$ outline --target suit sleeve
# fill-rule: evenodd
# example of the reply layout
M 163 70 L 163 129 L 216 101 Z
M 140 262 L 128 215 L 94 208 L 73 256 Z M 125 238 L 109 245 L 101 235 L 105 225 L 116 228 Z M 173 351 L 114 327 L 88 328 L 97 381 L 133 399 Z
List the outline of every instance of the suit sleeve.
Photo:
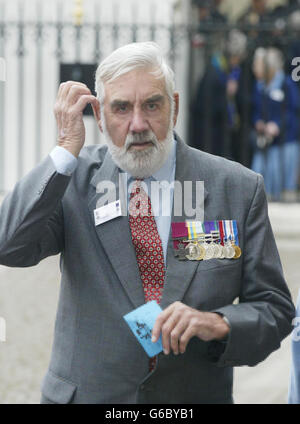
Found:
M 292 322 L 295 313 L 295 309 L 288 288 L 284 279 L 280 260 L 268 216 L 267 202 L 262 177 L 258 176 L 256 189 L 244 228 L 245 236 L 243 259 L 243 271 L 239 303 L 226 306 L 213 311 L 224 315 L 229 320 L 231 329 L 224 351 L 218 359 L 217 366 L 253 366 L 263 360 L 271 353 L 280 347 L 280 343 L 292 330 Z
M 49 155 L 36 167 L 27 175 L 18 182 L 13 190 L 3 201 L 0 210 L 0 264 L 12 267 L 23 267 L 32 266 L 38 263 L 46 257 L 60 253 L 64 246 L 63 215 L 61 201 L 71 177 L 59 174 L 56 170 L 52 159 Z

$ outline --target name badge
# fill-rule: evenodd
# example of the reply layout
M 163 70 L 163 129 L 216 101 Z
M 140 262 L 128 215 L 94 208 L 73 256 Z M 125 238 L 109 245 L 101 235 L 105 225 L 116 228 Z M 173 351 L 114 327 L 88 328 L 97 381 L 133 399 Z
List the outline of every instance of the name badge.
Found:
M 121 209 L 121 205 L 120 200 L 116 200 L 118 201 L 113 202 L 94 210 L 95 227 L 96 226 L 97 226 L 111 220 L 116 218 L 122 215 Z

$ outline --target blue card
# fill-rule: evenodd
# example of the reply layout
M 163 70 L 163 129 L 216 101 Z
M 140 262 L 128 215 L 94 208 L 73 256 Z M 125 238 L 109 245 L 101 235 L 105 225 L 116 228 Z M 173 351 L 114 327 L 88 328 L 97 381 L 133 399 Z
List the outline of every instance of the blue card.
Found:
M 156 301 L 150 301 L 136 309 L 127 314 L 123 317 L 138 340 L 146 352 L 149 357 L 153 357 L 159 353 L 163 350 L 161 336 L 160 337 L 157 342 L 153 343 L 151 340 L 152 336 L 152 330 L 157 317 L 162 311 L 162 310 Z

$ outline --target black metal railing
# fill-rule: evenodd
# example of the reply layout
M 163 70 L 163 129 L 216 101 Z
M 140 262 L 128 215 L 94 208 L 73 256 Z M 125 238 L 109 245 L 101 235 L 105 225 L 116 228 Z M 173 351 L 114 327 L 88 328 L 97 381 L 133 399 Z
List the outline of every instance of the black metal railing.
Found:
M 277 46 L 284 54 L 286 72 L 292 72 L 291 61 L 295 52 L 291 47 L 299 38 L 299 32 L 288 28 L 278 29 L 271 22 L 255 28 L 244 25 L 206 23 L 205 25 L 163 24 L 152 21 L 145 24 L 134 21 L 130 23 L 112 22 L 101 22 L 96 1 L 94 22 L 75 25 L 62 19 L 61 9 L 57 7 L 57 20 L 49 22 L 42 19 L 42 3 L 41 1 L 34 21 L 24 21 L 22 3 L 20 3 L 18 20 L 8 22 L 0 9 L 0 57 L 12 57 L 12 44 L 16 68 L 16 119 L 13 123 L 18 128 L 15 132 L 17 180 L 24 175 L 26 150 L 24 143 L 24 131 L 28 115 L 34 114 L 34 124 L 31 129 L 30 139 L 34 146 L 34 164 L 42 160 L 43 152 L 41 141 L 45 136 L 44 114 L 46 85 L 50 83 L 49 76 L 54 81 L 53 98 L 59 84 L 60 66 L 65 63 L 84 64 L 98 64 L 110 51 L 127 42 L 153 40 L 162 45 L 176 74 L 178 64 L 184 61 L 187 71 L 186 89 L 188 93 L 187 143 L 193 146 L 237 161 L 250 167 L 253 153 L 250 140 L 253 129 L 253 105 L 252 100 L 253 78 L 252 65 L 253 55 L 257 47 Z M 247 37 L 245 53 L 239 64 L 241 71 L 237 96 L 229 100 L 226 94 L 226 79 L 230 70 L 227 41 L 233 29 L 237 29 Z M 5 171 L 12 166 L 6 159 L 6 145 L 14 141 L 5 139 L 6 126 L 13 124 L 7 120 L 6 108 L 8 93 L 4 83 L 0 83 L 0 191 L 6 190 Z M 35 70 L 35 89 L 34 110 L 29 106 L 28 97 L 25 93 L 26 83 L 25 71 L 28 55 L 34 49 L 34 56 L 30 59 Z M 213 60 L 227 60 L 224 71 L 223 80 L 214 86 L 216 67 Z M 55 121 L 51 127 L 45 129 L 55 145 Z M 55 70 L 52 74 L 44 72 L 50 60 Z M 188 47 L 184 53 L 185 58 L 177 54 L 184 42 Z M 95 124 L 94 143 L 98 143 L 98 132 Z M 235 112 L 233 123 L 229 113 L 230 108 Z M 10 41 L 11 37 L 16 39 L 14 45 Z

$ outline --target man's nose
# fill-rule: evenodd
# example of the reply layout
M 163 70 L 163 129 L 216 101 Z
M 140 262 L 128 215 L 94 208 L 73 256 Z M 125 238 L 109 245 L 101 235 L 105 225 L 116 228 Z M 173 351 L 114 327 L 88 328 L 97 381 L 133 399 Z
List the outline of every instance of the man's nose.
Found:
M 132 118 L 130 124 L 130 129 L 129 127 L 130 132 L 135 133 L 140 133 L 149 129 L 149 125 L 144 115 L 143 111 L 139 109 L 135 109 L 132 114 Z

